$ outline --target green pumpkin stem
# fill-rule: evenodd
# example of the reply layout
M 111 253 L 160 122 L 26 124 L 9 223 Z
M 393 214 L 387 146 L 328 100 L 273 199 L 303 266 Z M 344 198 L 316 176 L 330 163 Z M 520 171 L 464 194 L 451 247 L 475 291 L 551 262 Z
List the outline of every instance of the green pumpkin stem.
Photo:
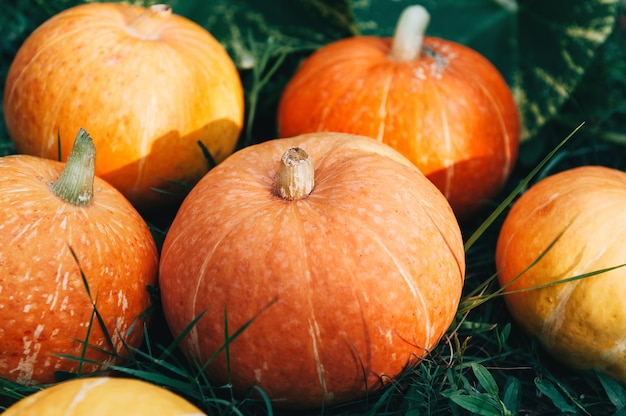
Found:
M 92 140 L 87 132 L 81 128 L 76 138 L 71 151 L 64 168 L 58 180 L 51 185 L 51 189 L 54 194 L 65 201 L 76 206 L 86 206 L 92 204 L 93 192 L 93 185 L 95 174 L 95 156 L 96 150 Z
M 305 198 L 310 194 L 314 186 L 314 170 L 313 161 L 310 155 L 302 149 L 297 147 L 291 147 L 282 156 L 277 179 L 276 180 L 276 191 L 279 196 L 286 200 L 293 200 Z
M 416 5 L 407 7 L 402 13 L 396 26 L 392 44 L 391 57 L 396 60 L 401 61 L 408 61 L 416 59 L 420 56 L 425 32 L 429 22 L 430 16 L 427 10 L 422 6 Z
M 149 7 L 127 26 L 127 30 L 129 33 L 142 39 L 151 40 L 159 39 L 161 29 L 164 20 L 168 19 L 172 14 L 172 9 L 170 6 L 163 4 L 156 4 Z

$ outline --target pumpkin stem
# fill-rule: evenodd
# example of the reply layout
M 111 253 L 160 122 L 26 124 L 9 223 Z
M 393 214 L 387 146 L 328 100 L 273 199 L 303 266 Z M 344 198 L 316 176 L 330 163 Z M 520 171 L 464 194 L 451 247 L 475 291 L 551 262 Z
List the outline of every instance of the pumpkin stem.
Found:
M 392 44 L 391 57 L 396 60 L 401 61 L 409 61 L 418 58 L 421 52 L 424 35 L 430 19 L 430 15 L 426 9 L 419 5 L 407 7 L 402 13 L 396 26 Z
M 172 15 L 172 9 L 170 6 L 163 4 L 156 4 L 149 7 L 128 25 L 127 28 L 128 32 L 142 39 L 155 40 L 159 38 L 162 22 Z
M 51 189 L 54 194 L 65 201 L 76 206 L 86 206 L 91 204 L 93 196 L 93 185 L 95 174 L 95 145 L 87 132 L 81 128 L 76 138 L 71 151 L 64 168 L 58 180 L 51 185 Z
M 292 200 L 305 198 L 310 194 L 314 186 L 314 170 L 313 161 L 310 155 L 303 149 L 296 147 L 291 147 L 282 156 L 276 183 L 276 190 L 279 196 L 286 200 Z

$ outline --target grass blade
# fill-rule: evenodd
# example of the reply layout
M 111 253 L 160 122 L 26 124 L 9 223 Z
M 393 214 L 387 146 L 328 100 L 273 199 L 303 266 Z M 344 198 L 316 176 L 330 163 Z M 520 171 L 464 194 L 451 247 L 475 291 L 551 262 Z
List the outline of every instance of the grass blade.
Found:
M 217 164 L 214 158 L 206 146 L 202 141 L 198 140 L 197 143 L 201 149 L 203 155 L 207 161 L 208 162 L 209 170 L 216 166 Z

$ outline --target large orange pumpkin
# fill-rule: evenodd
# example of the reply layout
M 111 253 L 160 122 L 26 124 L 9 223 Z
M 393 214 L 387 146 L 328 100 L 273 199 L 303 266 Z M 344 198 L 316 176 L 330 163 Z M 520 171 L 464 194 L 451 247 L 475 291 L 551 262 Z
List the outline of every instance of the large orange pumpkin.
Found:
M 90 3 L 68 9 L 51 18 L 31 34 L 20 48 L 9 70 L 6 82 L 3 108 L 8 131 L 19 152 L 58 160 L 60 139 L 62 161 L 68 156 L 76 131 L 82 127 L 91 134 L 99 152 L 95 173 L 116 187 L 140 210 L 180 202 L 185 191 L 205 174 L 210 165 L 197 141 L 202 142 L 218 163 L 232 152 L 241 130 L 243 115 L 243 94 L 238 72 L 224 48 L 202 27 L 172 12 L 169 7 L 162 5 L 145 8 L 115 3 Z
M 7 416 L 109 416 L 113 415 L 136 416 L 202 416 L 206 414 L 181 397 L 165 389 L 144 381 L 125 378 L 93 377 L 91 378 L 79 378 L 53 385 L 23 399 L 9 407 L 2 415 Z
M 120 357 L 130 354 L 126 347 L 138 348 L 142 341 L 142 314 L 150 306 L 150 295 L 146 286 L 156 286 L 158 261 L 156 245 L 146 224 L 134 208 L 115 188 L 93 175 L 93 143 L 83 130 L 77 139 L 77 144 L 66 165 L 59 162 L 27 155 L 6 156 L 0 159 L 0 176 L 3 182 L 0 195 L 0 376 L 25 384 L 50 383 L 55 381 L 55 371 L 88 373 L 104 367 L 86 363 L 90 360 L 104 364 L 118 362 Z M 82 357 L 85 363 L 81 366 L 78 358 Z M 73 356 L 77 359 L 65 358 L 60 355 Z M 96 309 L 102 321 L 94 315 Z M 103 325 L 111 341 L 103 331 Z
M 497 194 L 511 173 L 518 152 L 520 128 L 518 110 L 510 89 L 496 68 L 480 54 L 460 44 L 437 38 L 423 36 L 428 20 L 428 13 L 418 5 L 407 9 L 400 18 L 394 38 L 357 36 L 332 43 L 313 53 L 298 69 L 283 91 L 278 110 L 279 137 L 285 137 L 315 131 L 336 131 L 370 136 L 397 149 L 426 174 L 445 195 L 459 218 L 466 219 L 475 214 L 485 202 Z
M 537 338 L 553 356 L 575 369 L 595 369 L 610 375 L 626 386 L 626 266 L 566 283 L 556 283 L 562 280 L 626 264 L 626 243 L 623 236 L 626 231 L 626 172 L 598 166 L 585 166 L 561 172 L 544 179 L 532 187 L 517 200 L 505 220 L 498 239 L 496 257 L 500 283 L 505 289 L 505 301 L 512 315 L 529 334 Z M 555 284 L 549 287 L 536 288 L 548 284 Z
M 165 318 L 176 337 L 200 314 L 205 313 L 188 333 L 180 347 L 191 360 L 202 365 L 219 352 L 216 358 L 208 363 L 207 372 L 215 383 L 232 383 L 237 394 L 255 385 L 263 389 L 277 407 L 305 408 L 348 401 L 388 384 L 407 367 L 416 364 L 437 344 L 456 314 L 466 270 L 460 228 L 446 199 L 416 167 L 390 147 L 366 137 L 337 133 L 315 133 L 292 138 L 276 139 L 242 149 L 207 174 L 185 199 L 171 226 L 163 246 L 159 278 Z M 250 325 L 234 339 L 225 340 L 251 320 Z M 228 357 L 219 349 L 227 342 Z

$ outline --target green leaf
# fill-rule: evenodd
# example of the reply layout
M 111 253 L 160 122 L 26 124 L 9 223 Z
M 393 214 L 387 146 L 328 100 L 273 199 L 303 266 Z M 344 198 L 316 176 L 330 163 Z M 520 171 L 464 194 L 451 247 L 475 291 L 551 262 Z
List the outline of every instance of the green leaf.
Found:
M 598 372 L 597 376 L 603 388 L 607 395 L 610 402 L 614 405 L 617 410 L 626 410 L 626 389 L 618 383 L 609 377 L 599 373 Z
M 498 396 L 499 389 L 497 384 L 495 380 L 489 371 L 483 366 L 473 361 L 470 365 L 473 372 L 478 381 L 479 385 L 489 394 L 496 397 Z
M 541 393 L 542 393 L 551 400 L 555 407 L 559 409 L 562 413 L 566 413 L 575 414 L 577 411 L 576 407 L 575 407 L 568 402 L 559 391 L 552 382 L 546 379 L 536 378 L 535 381 L 535 385 Z
M 247 0 L 224 0 L 200 1 L 174 0 L 169 3 L 176 13 L 188 17 L 208 29 L 227 49 L 240 69 L 251 69 L 256 63 L 255 58 L 258 54 L 256 50 L 270 38 L 278 39 L 283 46 L 295 50 L 307 49 L 311 51 L 335 40 L 357 33 L 350 5 L 347 0 L 277 0 L 270 2 Z
M 426 35 L 440 37 L 466 45 L 480 52 L 498 68 L 508 82 L 516 96 L 523 122 L 523 139 L 529 138 L 557 113 L 576 88 L 592 61 L 598 48 L 608 37 L 615 25 L 619 0 L 579 0 L 573 3 L 567 0 L 421 0 L 421 4 L 429 10 L 431 17 Z M 392 36 L 399 13 L 416 1 L 406 0 L 390 2 L 385 0 L 353 1 L 359 29 L 365 35 Z
M 468 395 L 460 392 L 452 394 L 449 398 L 456 404 L 466 410 L 470 411 L 472 414 L 484 416 L 500 416 L 502 413 L 502 409 L 498 407 L 490 397 L 478 394 Z
M 503 394 L 502 401 L 507 410 L 512 414 L 518 414 L 520 404 L 521 400 L 521 393 L 522 387 L 521 383 L 519 379 L 514 377 L 508 377 L 504 390 Z

